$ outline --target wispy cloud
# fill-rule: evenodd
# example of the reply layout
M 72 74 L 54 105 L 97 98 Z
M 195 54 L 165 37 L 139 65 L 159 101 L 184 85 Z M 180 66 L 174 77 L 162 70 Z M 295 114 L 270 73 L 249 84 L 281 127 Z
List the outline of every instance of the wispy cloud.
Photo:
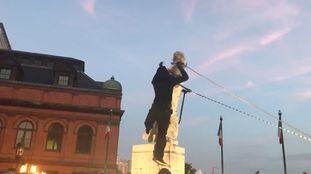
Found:
M 243 89 L 252 88 L 256 86 L 254 82 L 252 81 L 248 81 L 243 85 Z
M 288 27 L 285 28 L 277 31 L 275 31 L 265 36 L 260 39 L 260 44 L 264 46 L 265 45 L 271 44 L 272 43 L 280 39 L 289 32 L 290 32 L 291 29 Z
M 310 100 L 311 98 L 311 89 L 298 93 L 298 95 L 297 95 L 300 100 Z
M 228 69 L 233 67 L 228 64 L 237 63 L 242 55 L 264 49 L 264 47 L 279 42 L 293 30 L 297 23 L 297 17 L 300 12 L 300 8 L 295 3 L 285 0 L 277 0 L 273 1 L 267 0 L 234 0 L 230 1 L 220 0 L 212 3 L 202 3 L 203 6 L 207 4 L 208 11 L 212 14 L 225 21 L 217 21 L 221 26 L 222 29 L 214 33 L 214 40 L 218 41 L 222 41 L 230 38 L 227 43 L 232 43 L 231 45 L 213 54 L 207 53 L 210 55 L 204 58 L 196 68 L 203 73 L 209 73 Z M 187 21 L 191 20 L 194 11 L 198 1 L 185 0 L 183 4 L 189 4 L 183 8 Z M 248 33 L 246 38 L 239 38 L 239 36 L 252 29 L 257 28 L 261 31 L 255 33 L 257 34 Z M 237 22 L 232 25 L 234 18 Z M 198 47 L 202 47 L 201 43 Z
M 240 84 L 239 86 L 239 84 L 234 86 L 233 85 L 229 87 L 228 88 L 232 91 L 241 91 L 257 87 L 257 86 L 254 82 L 250 80 L 250 81 L 245 82 L 244 84 Z M 224 91 L 220 89 L 209 89 L 206 93 L 211 96 L 216 96 L 214 95 L 222 94 Z
M 286 72 L 282 72 L 281 75 L 277 75 L 271 80 L 274 81 L 282 81 L 294 78 L 296 77 L 305 75 L 311 73 L 311 67 L 310 65 L 306 65 L 302 64 L 304 65 L 297 65 L 290 68 L 288 68 L 285 70 L 284 71 Z M 308 62 L 303 62 L 306 63 Z
M 257 19 L 255 20 L 268 21 L 287 21 L 289 18 L 294 17 L 298 15 L 300 10 L 297 5 L 294 4 L 287 0 L 276 0 L 272 1 L 268 0 L 231 0 L 233 6 L 235 6 L 241 10 L 250 12 L 250 17 Z M 260 13 L 260 15 L 257 14 Z
M 231 59 L 238 56 L 242 54 L 250 51 L 254 49 L 250 46 L 248 45 L 244 45 L 242 44 L 240 45 L 234 46 L 230 48 L 226 49 L 219 53 L 215 56 L 211 58 L 204 62 L 199 66 L 196 68 L 200 71 L 204 71 L 203 72 L 207 69 L 212 65 L 218 62 L 225 61 L 223 60 Z
M 184 0 L 182 4 L 182 10 L 184 17 L 185 15 L 185 20 L 188 22 L 190 22 L 192 19 L 193 14 L 197 5 L 199 0 Z
M 277 0 L 273 8 L 270 8 L 270 9 L 267 14 L 269 17 L 270 18 L 276 20 L 286 20 L 291 17 L 297 16 L 299 13 L 299 9 L 295 4 L 291 3 L 290 3 L 286 0 Z M 270 4 L 270 6 L 272 6 L 270 3 L 266 4 L 266 6 Z M 268 2 L 270 2 L 269 0 Z
M 222 41 L 228 38 L 228 36 L 229 38 L 232 33 L 223 31 L 222 31 L 215 33 L 216 34 L 212 37 L 217 41 Z
M 95 10 L 95 6 L 96 0 L 80 0 L 80 3 L 82 7 L 85 11 L 85 12 L 94 17 L 96 16 Z
M 208 5 L 207 10 L 209 12 L 223 20 L 218 22 L 222 24 L 222 28 L 216 32 L 215 40 L 221 40 L 227 37 L 226 35 L 230 32 L 230 36 L 234 36 L 249 29 L 256 27 L 262 29 L 268 29 L 275 28 L 275 26 L 287 26 L 292 25 L 296 23 L 301 10 L 297 4 L 293 1 L 283 0 L 232 0 L 228 1 L 224 0 L 219 0 L 212 3 L 203 3 Z M 232 25 L 232 21 L 238 21 Z
M 222 69 L 225 64 L 229 62 L 230 63 L 228 60 L 238 59 L 242 54 L 253 52 L 270 44 L 274 43 L 278 41 L 290 32 L 293 29 L 290 27 L 286 27 L 269 33 L 260 37 L 256 37 L 255 39 L 251 39 L 243 43 L 239 43 L 234 46 L 228 48 L 223 50 L 214 56 L 205 60 L 198 66 L 195 68 L 204 73 L 206 73 L 208 69 L 210 73 L 212 71 L 214 72 Z M 219 65 L 216 69 L 211 66 L 217 63 L 219 63 L 216 65 Z M 221 62 L 226 62 L 222 64 L 218 64 Z

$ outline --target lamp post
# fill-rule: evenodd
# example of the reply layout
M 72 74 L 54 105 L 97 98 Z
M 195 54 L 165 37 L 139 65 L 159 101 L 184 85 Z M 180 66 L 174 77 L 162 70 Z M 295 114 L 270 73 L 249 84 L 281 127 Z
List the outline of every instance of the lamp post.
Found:
M 15 157 L 16 161 L 16 165 L 15 172 L 17 174 L 19 173 L 19 169 L 18 168 L 19 164 L 21 161 L 24 154 L 24 144 L 23 142 L 19 142 L 17 145 Z
M 38 167 L 36 165 L 24 163 L 19 169 L 19 164 L 23 161 L 24 151 L 25 146 L 23 141 L 21 142 L 19 142 L 16 147 L 16 151 L 15 155 L 16 163 L 15 174 L 46 174 L 43 170 L 40 172 L 38 172 Z
M 37 165 L 25 163 L 26 164 L 24 164 L 20 167 L 19 174 L 46 174 L 45 171 L 41 170 L 41 173 L 39 167 Z

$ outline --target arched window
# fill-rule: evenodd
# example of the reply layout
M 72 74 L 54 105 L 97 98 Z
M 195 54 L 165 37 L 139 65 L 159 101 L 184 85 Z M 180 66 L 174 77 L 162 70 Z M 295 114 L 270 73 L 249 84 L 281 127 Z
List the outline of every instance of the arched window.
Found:
M 32 134 L 34 130 L 33 124 L 29 121 L 25 121 L 21 122 L 18 126 L 17 134 L 16 138 L 16 142 L 15 145 L 17 146 L 18 143 L 23 143 L 24 145 L 24 147 L 29 148 L 31 144 L 32 136 Z
M 91 152 L 92 140 L 93 132 L 91 127 L 89 126 L 85 125 L 81 127 L 80 127 L 78 131 L 77 141 L 76 146 L 76 152 L 79 153 L 89 153 Z
M 48 132 L 46 144 L 46 150 L 56 151 L 60 151 L 61 149 L 62 141 L 64 130 L 63 126 L 61 124 L 57 123 L 53 123 L 48 129 Z

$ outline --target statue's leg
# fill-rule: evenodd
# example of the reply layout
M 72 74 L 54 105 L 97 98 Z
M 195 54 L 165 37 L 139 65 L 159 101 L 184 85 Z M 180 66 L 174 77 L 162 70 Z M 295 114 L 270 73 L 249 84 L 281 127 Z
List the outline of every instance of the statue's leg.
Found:
M 157 116 L 157 112 L 154 103 L 151 108 L 150 108 L 147 116 L 144 123 L 145 125 L 146 132 L 148 135 L 153 126 L 156 120 Z
M 167 135 L 168 139 L 172 141 L 177 141 L 178 133 L 179 126 L 178 122 L 179 116 L 178 118 L 177 113 L 175 114 L 173 113 L 170 118 L 170 122 Z
M 171 112 L 170 110 L 165 110 L 167 111 L 161 112 L 161 114 L 157 120 L 158 126 L 158 131 L 156 141 L 156 143 L 154 147 L 154 157 L 157 159 L 163 159 L 165 146 L 166 146 L 166 138 L 167 130 L 169 125 L 169 121 Z

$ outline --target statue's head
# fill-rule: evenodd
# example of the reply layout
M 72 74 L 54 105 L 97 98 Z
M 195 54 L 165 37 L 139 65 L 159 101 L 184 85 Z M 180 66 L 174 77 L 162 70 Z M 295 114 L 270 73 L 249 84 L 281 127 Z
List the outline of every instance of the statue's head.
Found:
M 185 64 L 185 58 L 184 53 L 180 51 L 175 51 L 177 52 L 174 52 L 172 61 L 172 65 L 169 69 L 170 72 L 176 75 L 180 75 L 181 74 L 179 70 L 176 66 L 177 61 L 178 62 L 182 62 L 181 63 Z
M 173 58 L 173 63 L 175 63 L 180 62 L 185 63 L 185 58 L 184 53 L 180 51 L 176 51 L 175 53 L 174 51 Z

